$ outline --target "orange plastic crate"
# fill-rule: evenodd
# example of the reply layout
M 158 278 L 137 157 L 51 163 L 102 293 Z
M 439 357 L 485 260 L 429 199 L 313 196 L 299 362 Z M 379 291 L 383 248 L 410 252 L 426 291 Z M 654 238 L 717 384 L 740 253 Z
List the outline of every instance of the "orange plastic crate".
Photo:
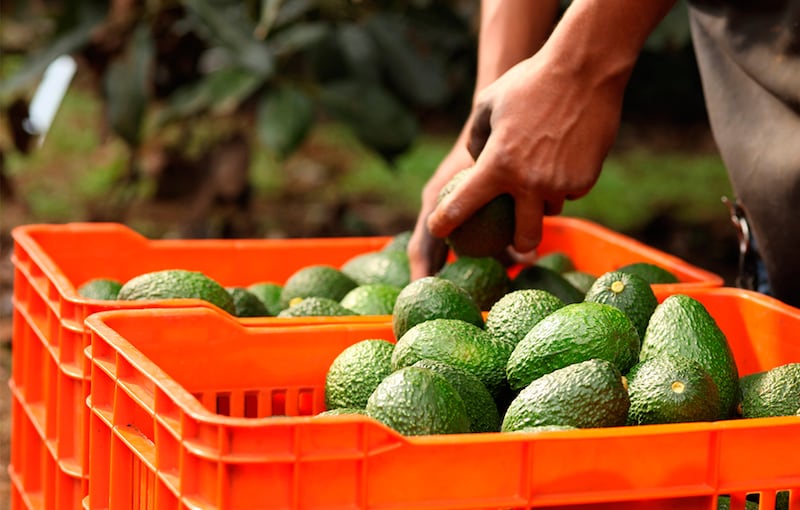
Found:
M 393 339 L 390 324 L 321 325 L 293 327 L 248 327 L 212 309 L 148 310 L 108 312 L 87 319 L 92 338 L 86 354 L 91 363 L 92 389 L 88 404 L 91 410 L 89 509 L 151 509 L 528 509 L 532 508 L 617 509 L 716 509 L 719 495 L 730 495 L 731 509 L 744 509 L 747 494 L 758 493 L 763 508 L 773 508 L 778 491 L 789 491 L 791 509 L 800 502 L 800 417 L 791 417 L 564 431 L 543 434 L 497 433 L 405 437 L 365 416 L 316 417 L 324 408 L 324 379 L 330 363 L 345 347 L 365 338 Z M 703 303 L 728 336 L 742 375 L 800 359 L 800 345 L 794 341 L 800 326 L 800 311 L 758 294 L 737 289 L 719 288 L 686 291 Z
M 45 510 L 80 509 L 80 498 L 68 504 L 62 494 L 85 494 L 88 472 L 88 410 L 84 403 L 90 389 L 89 370 L 82 353 L 89 341 L 83 320 L 93 313 L 107 310 L 196 306 L 214 307 L 199 300 L 134 301 L 104 301 L 79 298 L 75 288 L 92 277 L 109 277 L 123 281 L 145 272 L 175 267 L 203 272 L 227 286 L 244 285 L 266 280 L 284 282 L 294 271 L 311 264 L 325 263 L 339 266 L 356 255 L 382 248 L 391 237 L 298 239 L 202 240 L 149 240 L 124 225 L 111 223 L 75 223 L 55 225 L 25 225 L 13 230 L 14 247 L 13 362 L 10 386 L 45 446 L 28 443 L 32 450 L 16 449 L 8 468 L 12 476 L 32 498 L 42 498 Z M 664 290 L 721 286 L 722 278 L 587 220 L 550 216 L 545 219 L 541 254 L 560 249 L 572 256 L 578 268 L 598 274 L 637 260 L 657 263 L 674 272 L 682 283 L 658 286 Z M 385 322 L 389 316 L 289 319 L 265 318 L 241 319 L 247 325 L 345 322 Z M 44 495 L 35 481 L 56 468 L 73 489 Z M 49 455 L 36 453 L 43 447 Z
M 174 267 L 203 271 L 226 285 L 241 285 L 263 280 L 285 281 L 294 270 L 313 263 L 341 264 L 354 255 L 381 248 L 389 237 L 282 240 L 149 240 L 122 224 L 27 225 L 14 229 L 14 275 L 11 390 L 18 405 L 12 409 L 16 420 L 27 420 L 38 434 L 38 443 L 32 435 L 22 441 L 14 434 L 13 441 L 21 446 L 13 449 L 8 470 L 20 497 L 12 497 L 12 508 L 43 508 L 49 510 L 81 509 L 81 498 L 88 494 L 88 410 L 84 402 L 90 390 L 89 369 L 83 353 L 89 339 L 83 321 L 92 313 L 108 310 L 159 307 L 215 307 L 201 300 L 122 301 L 89 300 L 77 295 L 76 288 L 89 278 L 103 276 L 126 280 L 143 272 Z M 311 318 L 297 319 L 254 318 L 239 320 L 251 324 L 337 322 L 346 318 Z M 47 490 L 40 481 L 55 476 L 60 479 L 54 490 Z M 358 317 L 358 321 L 373 321 L 379 317 Z

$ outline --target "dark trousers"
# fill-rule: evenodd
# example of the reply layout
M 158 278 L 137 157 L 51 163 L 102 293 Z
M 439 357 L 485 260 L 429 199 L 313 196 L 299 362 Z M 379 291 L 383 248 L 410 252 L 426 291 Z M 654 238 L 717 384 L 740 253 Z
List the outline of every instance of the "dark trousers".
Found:
M 800 1 L 698 1 L 691 3 L 690 16 L 692 35 L 713 135 L 729 174 L 733 190 L 746 215 L 768 279 L 768 286 L 760 289 L 791 305 L 800 306 Z

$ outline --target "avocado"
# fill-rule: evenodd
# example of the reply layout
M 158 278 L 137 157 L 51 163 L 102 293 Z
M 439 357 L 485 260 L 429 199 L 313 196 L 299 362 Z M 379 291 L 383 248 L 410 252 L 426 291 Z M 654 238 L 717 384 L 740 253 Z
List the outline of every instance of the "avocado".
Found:
M 346 308 L 355 312 L 360 315 L 391 315 L 393 311 L 395 303 L 401 289 L 395 286 L 386 284 L 364 284 L 354 288 L 345 295 L 339 303 Z
M 121 281 L 111 278 L 104 278 L 100 277 L 88 280 L 76 289 L 77 294 L 81 297 L 89 299 L 108 300 L 116 300 L 122 285 Z
M 640 337 L 643 337 L 651 315 L 658 304 L 658 300 L 650 284 L 639 276 L 619 271 L 610 271 L 599 276 L 587 292 L 584 299 L 588 301 L 608 304 L 620 309 L 631 319 Z
M 288 307 L 280 311 L 277 317 L 282 318 L 312 317 L 333 316 L 350 316 L 359 315 L 354 311 L 350 310 L 341 305 L 338 301 L 325 297 L 312 296 L 304 298 L 298 298 L 290 303 Z
M 125 282 L 120 289 L 117 298 L 121 300 L 151 300 L 174 299 L 200 299 L 211 303 L 232 315 L 236 312 L 233 298 L 223 286 L 202 272 L 179 269 L 165 269 L 141 274 Z
M 445 264 L 438 273 L 439 277 L 449 280 L 466 290 L 477 304 L 481 310 L 489 310 L 493 304 L 510 290 L 511 281 L 505 268 L 498 260 L 492 257 L 474 257 L 462 256 Z
M 422 359 L 430 359 L 448 364 L 464 370 L 478 378 L 486 387 L 495 399 L 502 397 L 506 385 L 505 374 L 506 363 L 513 348 L 512 344 L 492 338 L 486 331 L 471 323 L 456 319 L 433 319 L 415 325 L 399 338 L 395 347 L 392 358 L 392 365 L 395 370 L 411 365 Z
M 404 230 L 392 236 L 380 251 L 398 251 L 406 253 L 408 249 L 408 245 L 413 232 L 412 230 Z
M 511 431 L 515 433 L 538 433 L 556 431 L 560 431 L 577 430 L 577 427 L 569 425 L 539 425 L 537 426 L 527 426 L 520 429 Z
M 716 384 L 720 395 L 721 404 L 719 420 L 734 416 L 739 400 L 739 383 L 738 368 L 726 336 L 701 302 L 687 294 L 673 294 L 664 299 L 653 312 L 642 340 L 640 355 L 642 361 L 658 355 L 669 354 L 680 355 L 698 362 L 705 368 Z
M 582 302 L 585 295 L 559 273 L 548 268 L 534 264 L 534 265 L 523 267 L 512 280 L 512 290 L 531 289 L 539 289 L 546 290 L 558 297 L 567 304 Z
M 235 317 L 264 317 L 270 315 L 264 303 L 254 294 L 243 287 L 233 286 L 235 287 L 225 287 L 233 299 L 235 308 Z
M 719 417 L 721 404 L 717 387 L 710 375 L 699 363 L 691 359 L 675 355 L 659 355 L 647 359 L 634 366 L 626 375 L 630 400 L 628 423 L 633 425 L 706 421 L 713 421 Z
M 355 408 L 364 409 L 370 395 L 381 381 L 392 372 L 391 358 L 394 347 L 393 343 L 380 339 L 364 339 L 345 348 L 332 362 L 327 372 L 325 382 L 325 404 L 327 409 L 342 408 Z
M 622 374 L 614 364 L 602 359 L 590 359 L 585 361 L 571 364 L 542 376 L 529 384 L 516 396 L 507 409 L 501 427 L 502 432 L 521 430 L 529 427 L 550 426 L 569 426 L 579 428 L 608 427 L 625 425 L 630 402 L 628 394 Z
M 331 416 L 354 415 L 361 415 L 368 416 L 366 410 L 357 408 L 335 408 L 333 409 L 329 409 L 325 411 L 319 412 L 316 416 Z
M 542 255 L 537 258 L 535 264 L 536 265 L 547 268 L 561 274 L 575 270 L 575 266 L 570 256 L 565 251 L 554 251 Z
M 772 368 L 768 370 L 747 375 L 740 378 L 741 402 L 741 414 L 743 418 L 752 418 L 795 415 L 800 407 L 800 363 L 786 363 Z
M 487 314 L 485 322 L 485 330 L 495 338 L 506 341 L 515 346 L 530 330 L 533 326 L 546 316 L 565 305 L 561 299 L 547 291 L 539 289 L 524 289 L 507 293 L 494 304 Z
M 437 276 L 429 276 L 415 280 L 403 288 L 397 297 L 392 313 L 392 328 L 396 339 L 400 338 L 412 327 L 422 322 L 436 318 L 457 319 L 465 321 L 482 328 L 484 327 L 484 319 L 480 308 L 467 291 L 450 281 Z
M 660 284 L 679 283 L 679 279 L 675 274 L 661 266 L 648 262 L 635 262 L 621 266 L 615 270 L 636 275 L 642 278 L 650 284 Z
M 282 290 L 282 286 L 274 282 L 265 281 L 252 284 L 245 288 L 248 290 L 261 300 L 267 310 L 269 316 L 275 316 L 281 311 L 280 296 Z
M 341 271 L 359 285 L 379 283 L 390 285 L 402 288 L 410 282 L 410 266 L 407 252 L 393 249 L 388 250 L 368 252 L 357 255 L 345 262 L 341 267 Z
M 338 302 L 351 290 L 358 285 L 355 281 L 340 270 L 325 264 L 316 264 L 302 267 L 293 273 L 283 285 L 280 298 L 281 309 L 286 309 L 294 298 L 316 297 L 324 297 Z
M 462 398 L 465 404 L 467 414 L 470 420 L 470 431 L 475 433 L 499 431 L 501 418 L 495 401 L 483 383 L 475 376 L 463 369 L 455 367 L 449 364 L 429 359 L 421 359 L 411 366 L 427 368 L 445 377 L 453 386 Z
M 582 302 L 566 305 L 553 312 L 538 322 L 514 348 L 506 367 L 507 380 L 512 390 L 518 391 L 543 375 L 571 364 L 595 358 L 604 359 L 612 363 L 624 374 L 638 361 L 639 338 L 634 326 L 625 313 L 615 307 L 601 303 Z
M 458 256 L 485 257 L 492 257 L 503 259 L 509 246 L 513 243 L 515 228 L 515 206 L 513 197 L 506 193 L 497 196 L 481 207 L 471 216 L 448 235 L 446 241 Z M 472 167 L 457 172 L 441 189 L 438 198 L 439 203 L 455 189 L 468 175 L 472 171 Z
M 597 277 L 595 275 L 585 271 L 577 270 L 572 270 L 562 273 L 563 278 L 570 283 L 585 295 L 591 287 Z
M 368 415 L 378 420 L 401 434 L 409 436 L 440 434 L 465 433 L 470 432 L 470 421 L 463 399 L 445 377 L 427 368 L 408 366 L 392 373 L 381 381 L 370 396 L 365 409 Z

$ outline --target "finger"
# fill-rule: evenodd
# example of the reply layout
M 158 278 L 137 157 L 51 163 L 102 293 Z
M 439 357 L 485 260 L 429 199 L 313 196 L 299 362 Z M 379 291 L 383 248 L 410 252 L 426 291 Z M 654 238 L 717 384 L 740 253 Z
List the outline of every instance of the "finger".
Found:
M 419 220 L 409 241 L 407 253 L 409 258 L 410 278 L 412 281 L 426 276 L 434 275 L 444 264 L 448 255 L 449 249 L 443 240 L 433 237 L 427 229 L 424 219 Z
M 531 265 L 535 264 L 538 258 L 537 250 L 536 249 L 523 253 L 516 250 L 513 246 L 509 246 L 507 250 L 509 258 L 516 264 L 525 265 Z
M 541 241 L 543 216 L 545 209 L 545 202 L 536 194 L 528 194 L 524 200 L 515 199 L 515 218 L 516 224 L 514 240 L 514 249 L 519 253 L 527 253 L 535 250 Z
M 491 109 L 476 107 L 477 109 L 473 112 L 471 120 L 471 126 L 467 145 L 467 149 L 476 161 L 484 148 L 488 140 L 491 133 Z
M 544 215 L 554 216 L 559 214 L 563 211 L 564 200 L 557 200 L 551 199 L 544 202 Z
M 498 185 L 489 172 L 482 172 L 474 167 L 457 187 L 453 190 L 441 201 L 428 218 L 427 226 L 432 235 L 439 238 L 444 238 L 456 228 L 467 220 L 483 206 L 500 193 Z

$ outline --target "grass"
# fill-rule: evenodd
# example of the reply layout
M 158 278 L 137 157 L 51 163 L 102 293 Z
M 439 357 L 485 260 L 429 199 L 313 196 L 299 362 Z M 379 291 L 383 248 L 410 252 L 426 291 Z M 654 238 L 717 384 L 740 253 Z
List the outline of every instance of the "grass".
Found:
M 724 167 L 717 154 L 654 151 L 646 148 L 612 152 L 596 185 L 586 197 L 565 203 L 564 214 L 591 219 L 619 231 L 631 231 L 642 227 L 659 215 L 669 215 L 686 223 L 702 223 L 725 214 L 719 198 L 731 193 Z M 81 221 L 86 218 L 88 204 L 108 194 L 116 177 L 123 171 L 127 158 L 127 148 L 116 139 L 102 140 L 99 135 L 101 114 L 97 101 L 78 87 L 72 87 L 43 146 L 28 155 L 9 152 L 6 169 L 29 206 L 30 221 L 41 222 Z M 427 179 L 450 148 L 454 137 L 425 135 L 392 166 L 362 147 L 347 130 L 335 125 L 326 125 L 314 131 L 306 147 L 313 148 L 298 157 L 313 158 L 315 154 L 336 162 L 337 172 L 323 177 L 324 183 L 308 199 L 326 200 L 334 197 L 347 203 L 361 201 L 392 208 L 413 218 L 420 205 L 420 192 Z M 250 171 L 257 200 L 273 200 L 289 187 L 286 167 L 263 151 L 256 149 Z M 8 139 L 0 134 L 0 144 L 8 145 Z

